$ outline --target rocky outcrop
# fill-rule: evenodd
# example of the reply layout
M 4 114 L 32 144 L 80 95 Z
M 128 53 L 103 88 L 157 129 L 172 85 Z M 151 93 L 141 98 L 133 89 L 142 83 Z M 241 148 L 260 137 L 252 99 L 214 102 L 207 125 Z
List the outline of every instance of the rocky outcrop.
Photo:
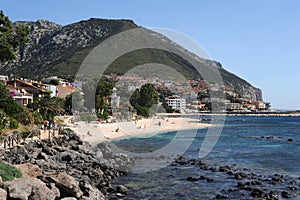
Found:
M 9 150 L 0 150 L 1 160 L 10 163 L 22 171 L 23 177 L 12 181 L 3 183 L 4 188 L 8 188 L 7 192 L 10 199 L 55 199 L 59 198 L 92 199 L 107 199 L 113 196 L 117 196 L 121 192 L 125 193 L 127 187 L 121 186 L 115 188 L 110 185 L 110 180 L 127 173 L 124 171 L 120 171 L 112 167 L 126 166 L 128 172 L 134 163 L 132 159 L 123 154 L 114 154 L 108 144 L 99 144 L 99 148 L 94 148 L 86 142 L 81 141 L 75 133 L 66 131 L 59 137 L 41 141 L 31 141 L 21 146 L 17 146 Z M 6 195 L 2 190 L 0 194 Z
M 6 182 L 5 185 L 8 189 L 8 193 L 9 199 L 22 199 L 20 200 L 35 199 L 54 200 L 60 196 L 60 193 L 58 189 L 53 186 L 52 188 L 47 186 L 44 182 L 39 179 L 35 178 L 21 178 L 10 182 Z
M 299 199 L 300 195 L 299 190 L 300 178 L 298 177 L 280 174 L 275 174 L 271 175 L 267 174 L 260 174 L 251 169 L 240 167 L 236 164 L 227 164 L 223 165 L 217 164 L 213 164 L 213 166 L 209 166 L 212 164 L 207 163 L 202 160 L 198 159 L 187 159 L 183 156 L 179 156 L 172 165 L 175 166 L 194 166 L 198 167 L 200 176 L 190 176 L 186 178 L 186 181 L 193 182 L 209 182 L 212 184 L 220 182 L 220 177 L 230 180 L 231 184 L 224 184 L 221 189 L 217 185 L 210 185 L 210 187 L 214 187 L 217 191 L 219 191 L 214 199 L 265 199 L 269 200 L 288 199 Z
M 3 189 L 0 188 L 0 199 L 2 200 L 6 200 L 7 198 L 7 192 Z

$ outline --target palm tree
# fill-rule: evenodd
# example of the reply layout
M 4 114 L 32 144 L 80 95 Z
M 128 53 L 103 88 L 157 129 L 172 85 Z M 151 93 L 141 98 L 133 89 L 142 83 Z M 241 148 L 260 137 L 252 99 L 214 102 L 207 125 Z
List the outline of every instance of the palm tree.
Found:
M 34 110 L 36 110 L 42 115 L 44 119 L 51 120 L 53 120 L 55 115 L 64 112 L 64 100 L 60 98 L 56 97 L 51 97 L 53 98 L 48 97 L 44 97 L 42 98 L 30 105 L 28 106 Z

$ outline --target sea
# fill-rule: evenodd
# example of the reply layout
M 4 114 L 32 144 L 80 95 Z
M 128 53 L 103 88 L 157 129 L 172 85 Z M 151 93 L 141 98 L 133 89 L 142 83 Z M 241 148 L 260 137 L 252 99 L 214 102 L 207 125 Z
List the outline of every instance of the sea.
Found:
M 172 160 L 167 160 L 167 164 L 155 169 L 140 170 L 121 177 L 113 181 L 112 185 L 126 185 L 129 189 L 128 193 L 123 199 L 216 199 L 218 194 L 224 194 L 223 198 L 232 199 L 255 199 L 249 190 L 245 189 L 241 190 L 237 188 L 237 180 L 232 176 L 218 171 L 220 166 L 229 166 L 233 172 L 242 171 L 260 178 L 256 179 L 267 183 L 257 187 L 268 194 L 270 191 L 274 191 L 279 199 L 300 199 L 299 193 L 300 165 L 300 117 L 290 116 L 227 116 L 217 141 L 209 153 L 205 156 L 199 158 L 199 152 L 207 135 L 208 129 L 190 130 L 184 130 L 184 137 L 176 137 L 177 132 L 170 132 L 160 133 L 145 137 L 136 137 L 114 140 L 113 144 L 120 148 L 142 156 L 148 153 L 157 152 L 156 161 L 152 158 L 145 156 L 142 161 L 146 165 L 152 166 L 153 162 L 159 161 L 159 157 L 164 159 L 170 155 L 164 155 L 164 151 L 159 151 L 176 140 L 178 144 L 186 144 L 189 139 L 189 145 L 184 152 L 176 152 L 177 156 L 182 155 L 185 160 L 194 160 L 201 161 L 212 168 L 216 168 L 216 170 L 201 170 L 198 165 L 185 164 L 179 165 Z M 205 181 L 201 180 L 193 181 L 188 181 L 187 177 L 202 177 L 208 177 L 213 181 Z M 281 176 L 284 182 L 279 184 L 270 181 L 275 176 Z M 206 116 L 208 123 L 212 123 L 210 116 Z M 283 192 L 285 192 L 289 195 L 284 196 Z M 191 139 L 186 136 L 192 135 Z

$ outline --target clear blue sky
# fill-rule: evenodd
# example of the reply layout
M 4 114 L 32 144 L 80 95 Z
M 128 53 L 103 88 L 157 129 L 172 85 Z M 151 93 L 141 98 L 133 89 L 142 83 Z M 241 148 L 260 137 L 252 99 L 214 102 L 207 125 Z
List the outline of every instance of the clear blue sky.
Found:
M 157 27 L 166 28 L 178 31 L 192 38 L 205 48 L 212 58 L 222 63 L 223 67 L 248 81 L 255 86 L 263 89 L 264 101 L 270 101 L 273 108 L 281 108 L 300 109 L 300 1 L 284 0 L 241 0 L 208 0 L 204 1 L 198 0 L 181 1 L 173 0 L 153 0 L 149 1 L 135 0 L 112 0 L 108 1 L 90 0 L 53 0 L 49 1 L 33 0 L 28 1 L 6 0 L 1 0 L 0 7 L 13 21 L 46 19 L 64 25 L 93 17 L 104 18 L 121 18 L 132 19 L 139 25 L 146 27 Z

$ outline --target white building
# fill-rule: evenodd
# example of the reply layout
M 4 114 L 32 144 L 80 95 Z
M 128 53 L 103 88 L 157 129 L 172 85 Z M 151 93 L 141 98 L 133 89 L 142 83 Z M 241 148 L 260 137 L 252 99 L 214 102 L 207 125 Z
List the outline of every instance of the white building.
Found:
M 8 76 L 6 76 L 0 75 L 0 81 L 4 83 L 5 86 L 8 80 Z
M 33 103 L 33 95 L 27 92 L 25 89 L 17 90 L 10 88 L 9 91 L 10 91 L 10 95 L 17 103 L 18 104 L 21 106 L 26 106 L 31 103 Z
M 114 86 L 113 91 L 111 98 L 111 105 L 114 107 L 119 107 L 120 105 L 120 96 L 117 96 L 117 90 Z
M 180 98 L 177 96 L 171 96 L 173 97 L 168 97 L 167 101 L 167 105 L 171 107 L 172 109 L 179 110 L 185 110 L 186 108 L 186 100 L 182 98 Z

